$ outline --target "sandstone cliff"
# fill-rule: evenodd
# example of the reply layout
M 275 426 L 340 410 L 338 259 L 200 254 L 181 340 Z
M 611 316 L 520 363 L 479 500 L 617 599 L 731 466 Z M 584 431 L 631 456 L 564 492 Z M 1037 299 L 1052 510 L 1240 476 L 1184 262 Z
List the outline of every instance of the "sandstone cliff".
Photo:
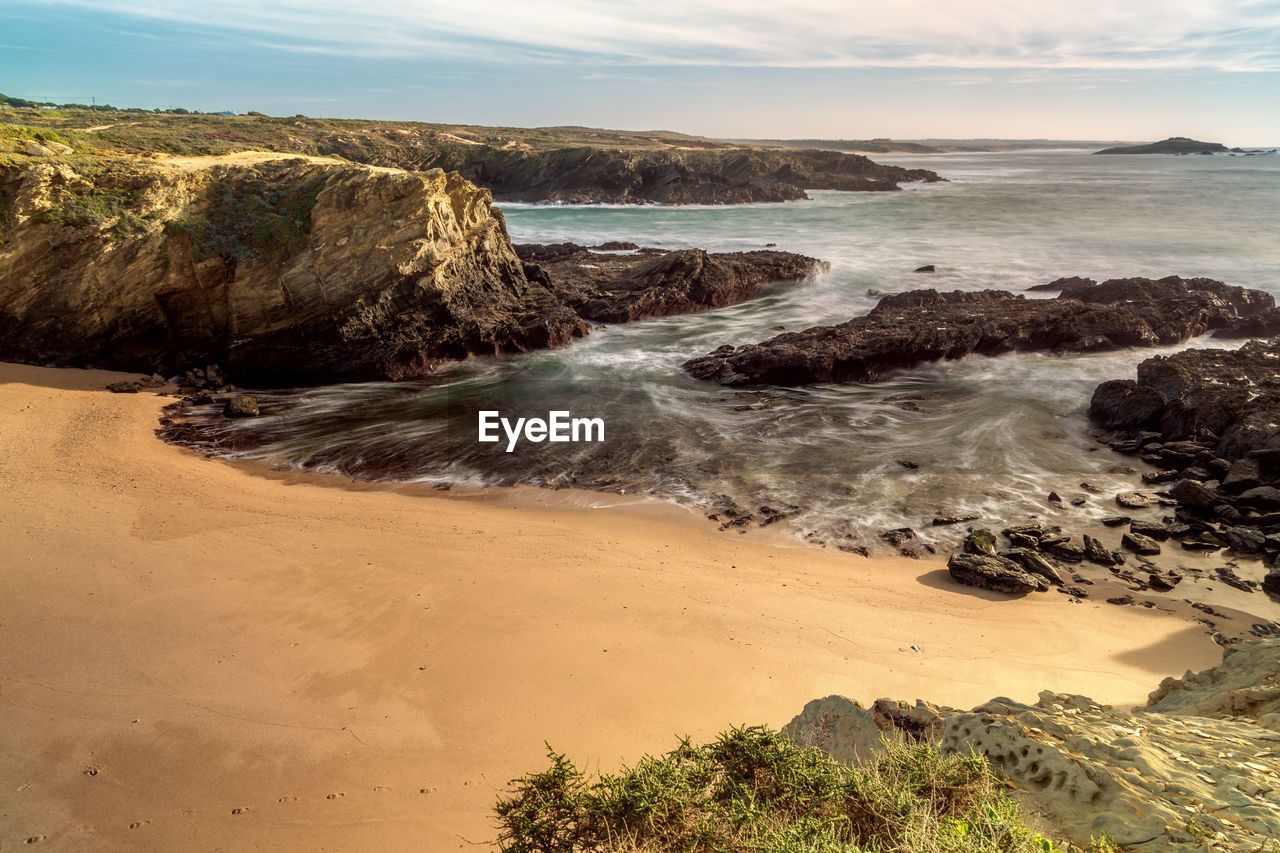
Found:
M 239 384 L 274 385 L 340 380 L 398 379 L 427 373 L 444 360 L 559 346 L 588 331 L 588 320 L 616 322 L 716 307 L 752 297 L 767 282 L 801 279 L 822 265 L 813 259 L 776 251 L 713 256 L 699 250 L 650 255 L 580 255 L 548 272 L 518 258 L 489 192 L 452 173 L 371 167 L 326 158 L 249 154 L 71 166 L 60 162 L 0 168 L 0 360 L 99 367 L 170 375 L 190 366 L 217 363 Z
M 224 363 L 243 381 L 297 381 L 321 377 L 396 378 L 424 372 L 443 359 L 561 344 L 584 331 L 583 321 L 556 301 L 543 285 L 527 281 L 488 192 L 444 172 L 413 173 L 295 159 L 119 167 L 86 176 L 60 164 L 8 170 L 0 176 L 6 226 L 0 253 L 0 358 L 170 373 L 193 363 Z

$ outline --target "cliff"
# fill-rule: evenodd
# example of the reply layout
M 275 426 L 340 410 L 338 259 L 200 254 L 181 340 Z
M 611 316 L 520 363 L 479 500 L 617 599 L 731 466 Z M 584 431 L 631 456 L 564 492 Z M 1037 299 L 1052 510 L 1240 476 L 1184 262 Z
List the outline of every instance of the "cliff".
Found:
M 933 171 L 880 165 L 863 156 L 832 151 L 769 148 L 724 142 L 666 132 L 634 132 L 571 128 L 504 128 L 293 117 L 185 115 L 121 112 L 114 123 L 103 124 L 103 114 L 83 111 L 0 108 L 0 122 L 11 122 L 12 134 L 0 134 L 0 161 L 8 151 L 15 160 L 31 159 L 19 139 L 46 141 L 103 157 L 118 156 L 132 158 L 154 154 L 217 155 L 249 150 L 338 157 L 357 163 L 418 171 L 442 168 L 490 189 L 497 200 L 523 202 L 725 204 L 806 199 L 806 190 L 893 191 L 906 181 L 941 181 Z
M 0 359 L 106 367 L 169 374 L 192 364 L 223 363 L 242 382 L 294 382 L 325 378 L 398 378 L 426 372 L 443 359 L 559 345 L 586 331 L 584 321 L 559 303 L 542 284 L 528 282 L 488 192 L 442 171 L 415 173 L 301 159 L 202 161 L 104 167 L 94 172 L 49 164 L 0 171 L 0 201 L 5 223 L 0 255 Z
M 170 376 L 188 367 L 218 364 L 240 385 L 281 385 L 343 380 L 398 379 L 425 374 L 445 360 L 560 346 L 588 332 L 588 320 L 617 322 L 717 307 L 752 297 L 765 283 L 800 280 L 822 265 L 813 259 L 778 251 L 716 255 L 694 250 L 673 253 L 578 256 L 547 271 L 518 257 L 489 193 L 454 173 L 370 167 L 327 158 L 250 154 L 128 162 L 48 163 L 0 168 L 0 360 L 99 367 Z

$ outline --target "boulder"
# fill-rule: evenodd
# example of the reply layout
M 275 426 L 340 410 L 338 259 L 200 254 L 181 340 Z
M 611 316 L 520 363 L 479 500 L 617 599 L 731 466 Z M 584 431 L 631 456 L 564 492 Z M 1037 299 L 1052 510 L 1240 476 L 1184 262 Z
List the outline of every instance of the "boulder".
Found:
M 1122 546 L 1138 554 L 1149 556 L 1161 554 L 1161 546 L 1154 540 L 1139 533 L 1135 533 L 1131 531 L 1122 535 Z
M 229 398 L 224 405 L 223 414 L 229 418 L 243 418 L 256 417 L 260 414 L 258 402 L 255 398 L 244 395 L 239 395 Z
M 960 583 L 1009 594 L 1023 594 L 1048 588 L 1048 581 L 1032 575 L 1011 560 L 996 555 L 978 555 L 954 551 L 948 562 L 948 568 L 952 577 Z

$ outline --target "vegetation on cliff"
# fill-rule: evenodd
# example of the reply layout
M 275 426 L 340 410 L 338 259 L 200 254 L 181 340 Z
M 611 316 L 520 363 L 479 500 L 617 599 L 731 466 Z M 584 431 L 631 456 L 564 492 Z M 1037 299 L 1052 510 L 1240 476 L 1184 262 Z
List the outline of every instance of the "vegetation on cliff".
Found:
M 769 148 L 723 142 L 664 131 L 634 132 L 571 127 L 514 128 L 321 118 L 177 113 L 0 106 L 0 163 L 32 162 L 30 143 L 68 146 L 58 157 L 79 168 L 87 161 L 180 155 L 216 155 L 251 150 L 340 157 L 353 162 L 418 171 L 441 167 L 491 190 L 499 201 L 733 203 L 803 199 L 807 188 L 890 192 L 906 181 L 940 181 L 933 171 L 880 165 L 862 156 L 829 151 Z
M 500 797 L 495 809 L 500 825 L 500 848 L 511 853 L 569 853 L 573 851 L 809 851 L 815 853 L 1049 853 L 1068 850 L 1029 828 L 1017 805 L 983 758 L 975 755 L 945 755 L 934 746 L 890 741 L 872 761 L 852 766 L 838 762 L 816 747 L 802 747 L 766 726 L 732 729 L 707 745 L 695 746 L 687 738 L 664 757 L 647 757 L 615 774 L 601 773 L 591 779 L 564 756 L 549 749 L 551 767 L 515 780 L 511 791 Z M 1093 850 L 1112 849 L 1100 843 Z

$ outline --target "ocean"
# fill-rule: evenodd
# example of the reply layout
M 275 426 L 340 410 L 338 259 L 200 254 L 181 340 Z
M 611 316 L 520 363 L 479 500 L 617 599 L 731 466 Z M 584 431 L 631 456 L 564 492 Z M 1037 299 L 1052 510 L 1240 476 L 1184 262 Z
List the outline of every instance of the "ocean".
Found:
M 1159 350 L 1083 355 L 1020 354 L 927 365 L 874 385 L 729 389 L 684 377 L 679 364 L 724 344 L 740 345 L 816 325 L 842 322 L 870 310 L 880 294 L 917 288 L 1022 290 L 1061 277 L 1204 276 L 1280 294 L 1280 156 L 1095 156 L 1080 150 L 884 157 L 876 161 L 936 170 L 948 183 L 909 185 L 897 193 L 812 192 L 809 201 L 737 206 L 611 206 L 501 205 L 514 242 L 631 242 L 670 249 L 751 250 L 770 245 L 830 261 L 830 272 L 731 308 L 601 328 L 568 348 L 455 364 L 422 381 L 345 385 L 258 394 L 270 413 L 255 420 L 218 423 L 216 431 L 236 437 L 235 457 L 278 467 L 454 486 L 532 485 L 589 489 L 698 506 L 709 512 L 767 510 L 796 535 L 820 542 L 875 546 L 884 530 L 912 526 L 927 541 L 953 535 L 928 523 L 937 514 L 971 513 L 1011 521 L 1031 516 L 1067 523 L 1114 514 L 1110 493 L 1134 488 L 1135 476 L 1110 470 L 1136 461 L 1110 452 L 1092 437 L 1085 413 L 1093 386 L 1106 379 L 1132 377 L 1135 365 Z M 544 417 L 551 408 L 605 420 L 604 442 L 518 445 L 476 442 L 476 409 L 496 410 L 509 417 Z M 1184 346 L 1236 346 L 1206 338 Z M 1064 498 L 1062 508 L 1045 502 L 1050 490 Z M 933 275 L 912 272 L 926 263 L 937 266 Z

